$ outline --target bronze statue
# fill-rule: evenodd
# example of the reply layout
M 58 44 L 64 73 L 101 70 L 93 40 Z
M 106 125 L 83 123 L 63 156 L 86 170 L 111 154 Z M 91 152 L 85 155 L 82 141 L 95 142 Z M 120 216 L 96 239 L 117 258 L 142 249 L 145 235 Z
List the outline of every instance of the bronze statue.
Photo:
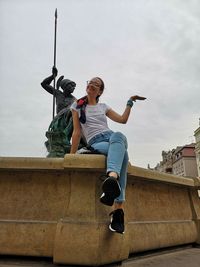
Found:
M 57 75 L 58 73 L 57 69 L 54 66 L 52 69 L 52 75 L 46 78 L 42 81 L 41 85 L 49 94 L 54 94 L 56 101 L 56 110 L 57 114 L 54 118 L 50 124 L 47 133 L 46 131 L 46 136 L 48 140 L 45 143 L 48 153 L 47 157 L 64 157 L 65 154 L 70 152 L 70 141 L 73 130 L 73 125 L 71 112 L 70 107 L 76 99 L 72 94 L 76 86 L 76 83 L 68 79 L 64 79 L 64 76 L 60 76 L 58 80 L 56 85 L 56 89 L 50 85 L 53 80 Z M 63 92 L 59 89 L 62 88 Z
M 56 100 L 56 111 L 58 116 L 61 110 L 66 109 L 66 108 L 71 106 L 71 104 L 77 99 L 71 94 L 73 93 L 76 86 L 76 83 L 70 80 L 66 79 L 64 79 L 64 76 L 60 76 L 57 82 L 56 89 L 54 89 L 54 87 L 50 85 L 54 78 L 57 76 L 58 72 L 56 68 L 54 66 L 52 69 L 52 75 L 46 78 L 42 81 L 41 86 L 49 93 L 53 95 L 54 93 Z M 62 88 L 63 92 L 59 90 L 60 86 Z

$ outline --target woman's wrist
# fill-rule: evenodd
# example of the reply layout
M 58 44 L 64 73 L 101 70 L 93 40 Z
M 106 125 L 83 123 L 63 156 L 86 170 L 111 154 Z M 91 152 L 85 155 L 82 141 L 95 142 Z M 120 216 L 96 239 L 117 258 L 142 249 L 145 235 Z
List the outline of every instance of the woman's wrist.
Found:
M 134 104 L 132 100 L 133 99 L 129 99 L 127 102 L 127 107 L 128 105 L 131 109 L 133 105 Z

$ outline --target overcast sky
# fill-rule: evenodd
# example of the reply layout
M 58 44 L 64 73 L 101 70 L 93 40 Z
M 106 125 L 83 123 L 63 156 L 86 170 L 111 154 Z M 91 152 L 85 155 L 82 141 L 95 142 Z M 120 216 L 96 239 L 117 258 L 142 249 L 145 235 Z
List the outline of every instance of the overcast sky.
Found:
M 109 127 L 115 131 L 120 130 L 128 137 L 130 162 L 134 165 L 147 168 L 148 162 L 152 168 L 161 160 L 162 150 L 168 150 L 194 141 L 194 131 L 199 127 L 200 103 L 200 2 L 196 0 L 61 0 L 54 1 L 46 0 L 0 0 L 0 90 L 1 94 L 0 113 L 0 156 L 46 157 L 47 153 L 44 144 L 46 140 L 45 134 L 52 117 L 52 95 L 48 94 L 40 85 L 41 81 L 50 74 L 53 62 L 54 18 L 55 8 L 58 9 L 57 56 L 57 66 L 59 74 L 75 81 L 77 85 L 74 96 L 78 98 L 85 94 L 86 81 L 95 76 L 99 76 L 104 80 L 106 89 L 104 94 L 101 98 L 101 102 L 105 102 L 117 112 L 122 113 L 129 97 L 136 94 L 147 97 L 147 101 L 135 103 L 127 125 L 122 125 L 109 121 Z

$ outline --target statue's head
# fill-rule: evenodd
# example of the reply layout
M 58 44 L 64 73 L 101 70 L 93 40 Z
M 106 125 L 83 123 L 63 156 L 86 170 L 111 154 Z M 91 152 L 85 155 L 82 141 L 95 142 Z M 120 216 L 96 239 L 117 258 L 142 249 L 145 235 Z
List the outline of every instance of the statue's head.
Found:
M 60 86 L 61 87 L 63 91 L 64 95 L 69 95 L 69 94 L 73 93 L 74 90 L 76 86 L 76 83 L 68 79 L 64 79 L 63 80 L 64 76 L 62 76 L 58 79 L 57 84 L 57 88 L 58 90 Z

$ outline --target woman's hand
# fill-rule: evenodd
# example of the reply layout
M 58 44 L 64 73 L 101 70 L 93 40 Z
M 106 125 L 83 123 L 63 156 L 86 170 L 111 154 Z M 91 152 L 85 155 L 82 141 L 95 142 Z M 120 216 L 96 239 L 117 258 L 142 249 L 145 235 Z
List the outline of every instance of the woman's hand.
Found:
M 133 101 L 140 100 L 145 100 L 146 98 L 141 96 L 135 95 L 133 96 L 132 96 L 129 98 Z

